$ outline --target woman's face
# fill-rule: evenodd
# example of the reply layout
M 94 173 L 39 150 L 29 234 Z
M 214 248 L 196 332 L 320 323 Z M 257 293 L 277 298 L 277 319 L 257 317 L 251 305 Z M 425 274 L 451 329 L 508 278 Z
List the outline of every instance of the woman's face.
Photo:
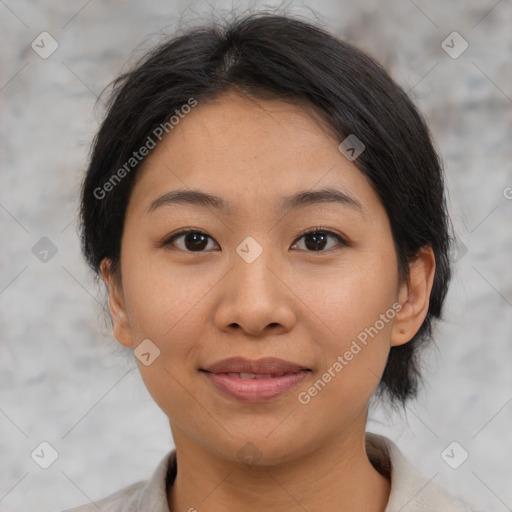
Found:
M 145 159 L 128 205 L 121 247 L 121 284 L 117 286 L 104 266 L 116 339 L 136 350 L 138 368 L 152 397 L 169 418 L 176 445 L 182 439 L 234 461 L 246 450 L 256 450 L 263 464 L 289 460 L 317 449 L 354 431 L 364 429 L 368 402 L 383 372 L 391 344 L 404 343 L 414 335 L 421 321 L 410 331 L 398 333 L 397 311 L 407 297 L 398 277 L 396 253 L 386 211 L 365 177 L 338 148 L 339 141 L 328 136 L 304 109 L 276 100 L 247 100 L 229 91 L 213 102 L 196 105 Z M 248 385 L 248 392 L 237 397 L 220 390 L 203 370 L 212 364 L 236 356 L 254 360 L 272 356 L 306 368 L 295 387 L 275 396 L 266 395 L 260 388 L 275 390 L 277 381 L 251 385 L 236 375 L 216 377 L 235 389 Z M 165 195 L 177 190 L 215 195 L 231 207 L 225 210 L 208 201 L 173 201 Z M 327 188 L 340 192 L 338 202 L 326 194 L 292 202 L 289 198 Z M 202 233 L 176 236 L 184 227 Z M 278 381 L 287 387 L 294 377 L 288 375 Z M 319 234 L 303 235 L 318 228 Z

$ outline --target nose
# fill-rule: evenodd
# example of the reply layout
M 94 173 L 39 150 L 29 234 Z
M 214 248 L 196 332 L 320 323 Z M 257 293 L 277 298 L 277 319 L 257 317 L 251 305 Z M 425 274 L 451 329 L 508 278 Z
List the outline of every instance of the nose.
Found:
M 221 282 L 219 301 L 215 316 L 217 327 L 222 330 L 242 330 L 246 335 L 260 337 L 266 332 L 276 335 L 289 331 L 293 326 L 297 316 L 294 306 L 296 298 L 290 287 L 290 278 L 287 279 L 284 265 L 280 265 L 276 256 L 271 250 L 265 249 L 253 260 L 244 257 L 243 251 L 234 255 L 232 268 Z

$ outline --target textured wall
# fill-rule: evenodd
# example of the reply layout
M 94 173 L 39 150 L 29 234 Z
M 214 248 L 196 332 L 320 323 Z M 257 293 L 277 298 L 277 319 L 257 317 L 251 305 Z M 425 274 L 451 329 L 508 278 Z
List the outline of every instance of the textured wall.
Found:
M 172 445 L 167 419 L 147 393 L 132 358 L 112 337 L 102 307 L 105 298 L 82 262 L 76 231 L 78 188 L 86 163 L 88 147 L 102 115 L 101 107 L 93 109 L 98 94 L 131 58 L 139 56 L 162 34 L 172 32 L 182 17 L 189 21 L 209 13 L 206 3 L 80 0 L 45 2 L 0 0 L 2 65 L 0 95 L 2 107 L 0 217 L 3 238 L 0 283 L 1 322 L 0 395 L 0 509 L 5 512 L 26 510 L 55 511 L 98 499 L 147 476 Z M 428 386 L 402 416 L 374 410 L 368 429 L 391 436 L 425 476 L 484 511 L 512 510 L 512 428 L 512 221 L 512 2 L 508 0 L 435 1 L 405 0 L 376 1 L 318 0 L 313 3 L 329 28 L 379 58 L 425 113 L 446 168 L 451 213 L 460 240 L 455 275 L 446 307 L 446 321 L 438 326 L 437 345 L 425 358 Z M 38 466 L 30 455 L 45 440 L 58 452 L 59 458 L 46 470 Z M 458 469 L 451 469 L 440 454 L 454 440 L 470 454 Z M 308 9 L 290 2 L 294 12 L 312 16 Z M 49 56 L 53 42 L 41 32 L 50 33 L 59 47 Z M 455 30 L 464 40 L 452 35 L 442 47 L 442 41 Z M 209 2 L 221 9 L 232 3 Z

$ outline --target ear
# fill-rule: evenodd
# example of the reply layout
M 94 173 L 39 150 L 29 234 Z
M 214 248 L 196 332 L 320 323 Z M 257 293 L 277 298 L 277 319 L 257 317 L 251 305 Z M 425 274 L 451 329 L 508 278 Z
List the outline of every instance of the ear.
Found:
M 413 338 L 420 328 L 427 314 L 429 306 L 431 292 L 433 284 L 435 272 L 435 257 L 432 249 L 429 245 L 420 249 L 415 257 L 409 264 L 409 282 L 401 285 L 398 298 L 401 308 L 396 314 L 391 335 L 391 346 L 396 346 L 405 344 Z
M 116 339 L 123 345 L 129 347 L 133 347 L 133 340 L 130 333 L 130 329 L 122 288 L 121 279 L 112 273 L 111 268 L 111 260 L 104 257 L 100 265 L 102 276 L 108 292 L 108 297 L 110 313 L 113 324 L 113 332 Z

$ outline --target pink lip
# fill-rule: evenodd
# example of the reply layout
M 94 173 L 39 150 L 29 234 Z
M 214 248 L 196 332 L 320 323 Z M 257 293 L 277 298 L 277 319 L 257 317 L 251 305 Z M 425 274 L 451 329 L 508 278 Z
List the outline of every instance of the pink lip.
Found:
M 310 369 L 305 366 L 278 358 L 270 357 L 263 358 L 256 360 L 252 360 L 242 357 L 231 357 L 217 362 L 202 369 L 212 373 L 238 373 L 242 372 L 246 373 L 265 374 L 296 373 L 294 372 Z
M 235 398 L 240 401 L 254 403 L 262 402 L 276 398 L 286 393 L 294 388 L 309 374 L 309 370 L 299 370 L 301 371 L 286 374 L 278 377 L 251 378 L 243 379 L 233 373 L 228 374 L 224 373 L 211 373 L 207 371 L 201 371 L 218 390 L 231 397 Z
M 200 370 L 219 391 L 240 401 L 253 403 L 262 402 L 279 397 L 296 387 L 308 374 L 311 370 L 304 366 L 277 358 L 270 357 L 254 360 L 241 357 L 234 357 L 220 361 Z M 256 374 L 257 378 L 240 378 L 240 373 Z

